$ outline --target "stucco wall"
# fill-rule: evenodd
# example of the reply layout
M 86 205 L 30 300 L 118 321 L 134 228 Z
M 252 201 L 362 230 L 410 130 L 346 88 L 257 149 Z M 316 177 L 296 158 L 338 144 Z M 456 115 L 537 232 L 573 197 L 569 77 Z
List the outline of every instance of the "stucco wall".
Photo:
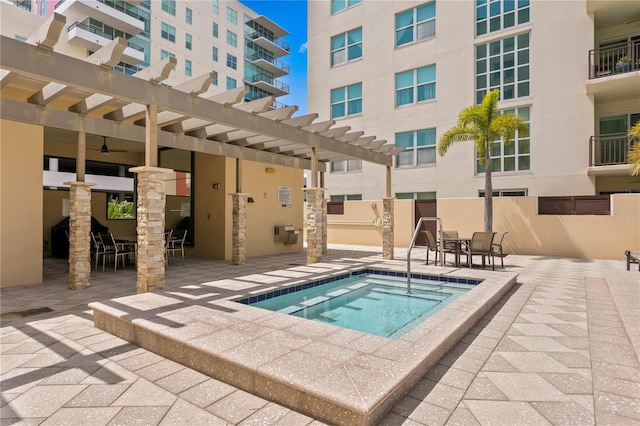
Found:
M 612 196 L 611 208 L 612 214 L 608 216 L 584 215 L 579 216 L 561 215 L 537 215 L 537 197 L 506 197 L 494 198 L 494 231 L 509 231 L 504 243 L 506 253 L 589 258 L 623 259 L 625 250 L 640 250 L 640 194 L 616 194 Z M 371 203 L 381 205 L 381 201 L 364 201 L 360 202 L 345 202 L 345 215 L 329 215 L 329 222 L 340 220 L 353 224 L 329 225 L 328 241 L 336 243 L 372 245 L 381 245 L 381 236 L 376 235 L 377 229 L 371 225 L 364 226 L 355 222 L 373 220 Z M 483 230 L 484 200 L 480 197 L 459 199 L 438 199 L 438 216 L 442 219 L 443 229 L 457 230 L 462 237 L 471 236 L 473 232 Z M 407 247 L 411 236 L 413 220 L 404 220 L 413 216 L 412 207 L 403 205 L 411 200 L 396 200 L 395 213 L 396 217 L 395 242 L 397 247 Z
M 42 282 L 42 264 L 43 242 L 41 230 L 43 221 L 42 214 L 43 199 L 42 192 L 43 127 L 2 120 L 0 124 L 0 287 L 5 287 Z

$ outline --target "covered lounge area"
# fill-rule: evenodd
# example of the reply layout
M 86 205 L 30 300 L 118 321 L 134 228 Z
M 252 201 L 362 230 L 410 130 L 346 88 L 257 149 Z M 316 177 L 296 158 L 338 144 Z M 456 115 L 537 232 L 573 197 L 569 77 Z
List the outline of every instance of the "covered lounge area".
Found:
M 27 43 L 2 36 L 0 67 L 2 138 L 2 234 L 2 287 L 42 282 L 43 235 L 38 232 L 43 219 L 43 158 L 57 155 L 52 139 L 65 140 L 74 150 L 75 172 L 65 184 L 69 189 L 69 285 L 71 289 L 89 287 L 91 269 L 90 231 L 94 182 L 87 178 L 86 165 L 106 144 L 128 152 L 127 171 L 135 175 L 137 259 L 137 291 L 145 292 L 164 288 L 165 248 L 164 234 L 167 211 L 165 184 L 177 175 L 169 151 L 180 152 L 191 173 L 191 225 L 194 255 L 229 260 L 234 264 L 244 264 L 249 246 L 258 239 L 248 232 L 251 220 L 264 221 L 277 206 L 285 221 L 297 221 L 303 210 L 303 189 L 306 193 L 306 217 L 299 219 L 307 234 L 306 263 L 318 262 L 326 250 L 326 204 L 322 182 L 327 162 L 357 158 L 386 167 L 387 190 L 383 218 L 383 248 L 385 258 L 393 258 L 393 200 L 390 193 L 392 156 L 400 150 L 392 144 L 346 126 L 337 127 L 334 120 L 319 121 L 316 113 L 293 117 L 297 106 L 272 109 L 273 96 L 243 103 L 245 87 L 222 92 L 211 91 L 216 72 L 204 74 L 172 88 L 161 84 L 175 66 L 175 59 L 167 57 L 132 76 L 116 72 L 111 67 L 119 61 L 126 43 L 119 38 L 83 60 L 56 53 L 54 49 L 64 18 L 56 14 Z M 268 208 L 250 213 L 248 205 L 272 196 L 257 183 L 273 170 L 278 172 L 277 188 L 292 195 L 288 201 L 278 204 L 274 198 Z M 262 254 L 273 254 L 280 250 L 302 250 L 301 240 L 296 246 L 275 245 Z M 305 169 L 311 171 L 309 185 L 302 189 L 302 176 Z M 268 226 L 270 237 L 273 245 L 273 226 Z

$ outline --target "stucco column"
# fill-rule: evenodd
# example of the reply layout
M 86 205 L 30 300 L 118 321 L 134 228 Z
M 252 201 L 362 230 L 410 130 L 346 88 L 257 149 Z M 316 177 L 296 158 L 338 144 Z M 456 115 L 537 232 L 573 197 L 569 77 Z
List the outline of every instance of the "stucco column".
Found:
M 69 288 L 73 290 L 90 287 L 91 258 L 90 260 L 91 246 L 90 236 L 91 228 L 91 187 L 96 183 L 74 182 L 65 182 L 64 184 L 70 186 L 69 259 Z
M 165 240 L 164 234 L 165 224 L 165 208 L 166 202 L 164 186 L 164 175 L 174 171 L 170 169 L 144 166 L 128 169 L 132 172 L 137 173 L 137 270 L 137 292 L 142 293 L 165 288 Z
M 249 194 L 241 193 L 232 193 L 232 221 L 232 263 L 235 265 L 242 265 L 246 263 L 246 207 Z
M 322 201 L 322 216 L 323 220 L 322 229 L 322 254 L 326 254 L 327 252 L 327 204 L 328 200 L 323 196 Z
M 305 221 L 305 225 L 307 233 L 307 264 L 315 263 L 322 260 L 322 235 L 323 219 L 322 202 L 324 193 L 324 189 L 320 188 L 306 188 L 307 196 L 307 208 Z
M 386 197 L 383 200 L 383 216 L 382 220 L 383 232 L 383 258 L 389 260 L 395 259 L 394 258 L 394 198 Z

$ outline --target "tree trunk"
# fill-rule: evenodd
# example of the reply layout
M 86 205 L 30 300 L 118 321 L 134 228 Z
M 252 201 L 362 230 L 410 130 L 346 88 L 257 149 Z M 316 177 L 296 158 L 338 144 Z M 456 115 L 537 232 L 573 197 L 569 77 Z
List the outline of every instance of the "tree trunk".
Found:
M 493 216 L 492 201 L 492 179 L 491 175 L 492 171 L 490 159 L 490 142 L 488 136 L 485 136 L 485 183 L 484 206 L 484 232 L 492 232 L 492 220 Z

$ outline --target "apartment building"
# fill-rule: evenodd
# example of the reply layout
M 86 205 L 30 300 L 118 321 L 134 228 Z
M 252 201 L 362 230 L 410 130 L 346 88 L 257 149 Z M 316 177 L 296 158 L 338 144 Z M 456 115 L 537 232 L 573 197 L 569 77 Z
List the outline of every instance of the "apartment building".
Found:
M 484 192 L 484 166 L 478 163 L 471 141 L 455 144 L 444 157 L 436 154 L 436 142 L 456 121 L 458 113 L 465 107 L 480 102 L 487 90 L 501 89 L 500 111 L 518 113 L 530 123 L 530 135 L 517 135 L 514 143 L 507 146 L 496 140 L 491 150 L 494 195 L 509 196 L 589 195 L 622 192 L 640 192 L 640 178 L 630 176 L 626 160 L 630 141 L 626 133 L 640 118 L 640 6 L 639 2 L 578 0 L 553 2 L 521 0 L 413 1 L 332 0 L 324 2 L 309 2 L 308 59 L 308 109 L 337 121 L 337 125 L 363 129 L 406 150 L 396 157 L 392 175 L 392 190 L 396 197 L 418 199 L 477 197 Z M 375 199 L 384 196 L 384 174 L 378 165 L 353 161 L 334 162 L 325 180 L 331 200 Z

